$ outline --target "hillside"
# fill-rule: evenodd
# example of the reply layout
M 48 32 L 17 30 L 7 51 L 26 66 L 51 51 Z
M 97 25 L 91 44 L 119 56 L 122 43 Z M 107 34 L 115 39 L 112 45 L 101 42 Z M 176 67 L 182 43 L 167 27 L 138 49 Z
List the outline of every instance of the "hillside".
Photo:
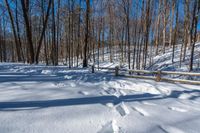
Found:
M 189 71 L 189 66 L 191 51 L 190 49 L 187 49 L 185 61 L 180 64 L 180 58 L 181 44 L 180 44 L 176 47 L 175 52 L 174 59 L 174 63 L 172 63 L 172 48 L 168 49 L 165 54 L 162 54 L 162 53 L 154 57 L 153 60 L 154 63 L 147 69 L 152 70 L 157 70 L 174 71 Z M 200 43 L 196 43 L 195 45 L 194 60 L 194 71 L 199 72 L 200 72 Z

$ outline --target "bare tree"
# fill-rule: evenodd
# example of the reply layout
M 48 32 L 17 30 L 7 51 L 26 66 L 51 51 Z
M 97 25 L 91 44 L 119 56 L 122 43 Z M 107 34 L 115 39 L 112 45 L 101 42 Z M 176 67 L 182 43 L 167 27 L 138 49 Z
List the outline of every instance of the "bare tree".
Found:
M 175 7 L 176 5 L 176 23 L 174 33 L 172 45 L 172 63 L 174 63 L 175 50 L 175 46 L 177 41 L 177 34 L 178 26 L 179 12 L 178 13 L 179 5 L 177 1 Z
M 84 51 L 83 66 L 83 67 L 87 67 L 88 65 L 87 49 L 88 45 L 89 31 L 89 21 L 90 7 L 90 0 L 86 0 L 86 6 L 87 4 L 86 11 L 86 26 L 85 31 L 86 29 L 85 34 L 85 40 Z
M 47 28 L 48 18 L 50 13 L 50 9 L 52 4 L 52 0 L 49 0 L 47 12 L 45 18 L 43 18 L 43 27 L 41 35 L 39 40 L 37 49 L 36 54 L 36 56 L 35 59 L 37 65 L 39 61 L 39 56 L 42 44 L 43 39 L 45 34 L 46 26 Z M 44 16 L 44 8 L 42 4 L 41 8 L 42 6 L 42 13 Z M 43 0 L 42 3 L 44 3 Z
M 193 9 L 192 18 L 192 25 L 190 31 L 190 37 L 191 51 L 191 55 L 189 67 L 189 71 L 192 71 L 193 69 L 193 65 L 194 51 L 196 40 L 197 29 L 198 17 L 200 10 L 200 1 L 195 0 L 193 5 L 194 5 Z M 193 39 L 193 43 L 192 41 Z
M 14 21 L 11 9 L 10 10 L 10 6 L 7 0 L 5 0 L 5 2 L 9 15 L 11 21 L 12 29 L 14 36 L 16 46 L 16 50 L 18 59 L 18 61 L 22 61 L 20 49 L 20 45 L 17 37 L 16 27 L 15 29 Z
M 35 61 L 35 54 L 33 45 L 32 36 L 32 31 L 29 19 L 29 0 L 21 0 L 21 3 L 23 14 L 24 19 L 25 23 L 26 35 L 28 44 L 29 54 L 28 62 L 31 64 L 33 64 Z

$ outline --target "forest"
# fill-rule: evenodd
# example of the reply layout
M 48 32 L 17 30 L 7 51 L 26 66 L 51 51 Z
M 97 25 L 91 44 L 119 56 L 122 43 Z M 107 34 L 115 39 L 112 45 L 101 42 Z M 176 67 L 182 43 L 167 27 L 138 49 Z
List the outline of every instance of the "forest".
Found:
M 200 0 L 0 0 L 0 133 L 199 133 L 200 129 L 200 7 Z
M 46 65 L 56 65 L 62 63 L 70 67 L 74 67 L 80 64 L 84 67 L 88 67 L 88 60 L 92 60 L 93 65 L 104 60 L 104 54 L 109 52 L 109 61 L 113 63 L 113 56 L 116 56 L 122 64 L 127 63 L 129 69 L 145 69 L 153 63 L 152 58 L 160 53 L 165 53 L 166 49 L 171 48 L 172 57 L 171 61 L 174 62 L 174 52 L 177 47 L 177 44 L 181 44 L 180 60 L 180 64 L 186 60 L 186 52 L 191 53 L 189 66 L 191 72 L 193 69 L 193 59 L 195 48 L 195 43 L 200 39 L 198 28 L 199 20 L 200 4 L 200 0 L 30 0 L 1 0 L 0 5 L 0 58 L 2 62 L 26 62 L 32 64 L 37 64 L 40 62 L 46 63 Z

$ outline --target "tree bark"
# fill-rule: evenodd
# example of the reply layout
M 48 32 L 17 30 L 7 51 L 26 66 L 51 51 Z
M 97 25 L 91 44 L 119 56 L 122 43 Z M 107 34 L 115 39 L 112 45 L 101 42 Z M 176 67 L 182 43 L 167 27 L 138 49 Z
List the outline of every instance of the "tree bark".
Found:
M 90 5 L 90 0 L 86 0 L 86 5 L 87 5 L 86 9 L 87 7 L 86 12 L 86 24 L 85 39 L 84 52 L 83 67 L 87 67 L 88 66 L 87 51 L 88 44 L 89 30 L 89 19 Z
M 42 44 L 43 39 L 45 34 L 46 26 L 47 28 L 48 18 L 50 13 L 51 3 L 52 5 L 52 0 L 49 0 L 47 12 L 45 18 L 43 18 L 43 27 L 42 32 L 40 36 L 40 38 L 38 44 L 37 50 L 36 52 L 36 56 L 35 59 L 37 65 L 39 61 L 39 56 Z M 42 5 L 42 11 L 44 15 L 44 8 Z
M 9 15 L 11 22 L 12 29 L 14 36 L 15 41 L 16 49 L 18 60 L 18 61 L 22 61 L 21 55 L 20 52 L 21 54 L 20 49 L 19 42 L 18 42 L 16 30 L 15 28 L 13 16 L 11 11 L 10 6 L 8 2 L 8 0 L 5 0 L 5 2 Z
M 26 35 L 28 43 L 29 55 L 29 57 L 30 55 L 29 60 L 30 58 L 29 63 L 32 64 L 36 61 L 35 60 L 34 54 L 35 56 L 34 50 L 32 38 L 32 32 L 30 23 L 28 15 L 29 11 L 29 0 L 21 0 L 21 3 L 23 14 L 24 19 L 25 23 Z

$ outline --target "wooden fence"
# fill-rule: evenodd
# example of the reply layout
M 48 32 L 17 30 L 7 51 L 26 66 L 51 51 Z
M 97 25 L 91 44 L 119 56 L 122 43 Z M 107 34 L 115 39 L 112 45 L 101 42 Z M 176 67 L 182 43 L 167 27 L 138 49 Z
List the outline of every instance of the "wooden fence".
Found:
M 117 76 L 122 76 L 130 78 L 131 78 L 148 79 L 157 81 L 158 82 L 162 81 L 169 82 L 173 82 L 173 83 L 177 82 L 181 83 L 188 84 L 200 85 L 200 81 L 192 80 L 181 79 L 173 78 L 166 78 L 162 76 L 167 75 L 171 75 L 188 76 L 196 76 L 200 77 L 200 73 L 188 72 L 183 72 L 167 71 L 157 71 L 141 70 L 136 70 L 120 69 L 118 66 L 114 68 L 100 67 L 97 68 L 100 70 L 109 70 L 114 71 L 116 77 Z M 94 69 L 98 67 L 96 67 L 92 66 L 92 72 L 94 72 Z M 121 72 L 128 72 L 128 74 L 121 74 Z

